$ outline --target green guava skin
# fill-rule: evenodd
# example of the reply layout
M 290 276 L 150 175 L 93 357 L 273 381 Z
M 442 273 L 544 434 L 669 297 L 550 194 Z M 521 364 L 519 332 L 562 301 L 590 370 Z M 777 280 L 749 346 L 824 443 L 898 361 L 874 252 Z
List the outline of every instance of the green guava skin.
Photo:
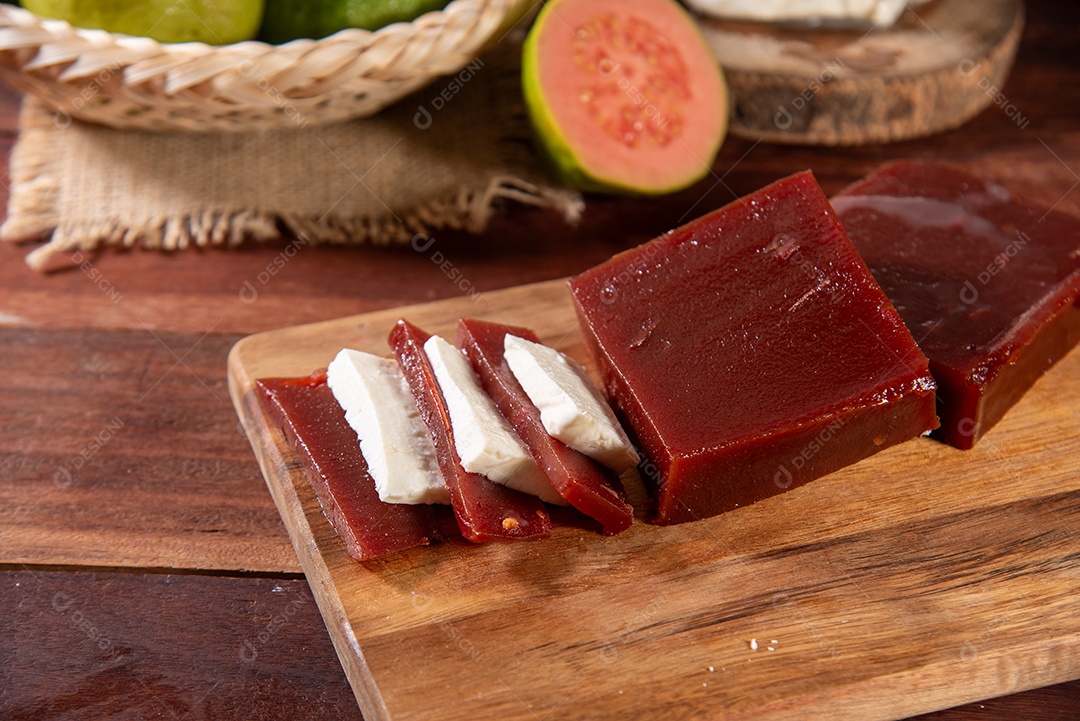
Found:
M 263 24 L 258 36 L 265 41 L 277 44 L 300 38 L 322 38 L 346 28 L 356 28 L 374 30 L 398 22 L 408 22 L 428 12 L 441 10 L 448 4 L 448 0 L 306 0 L 266 0 Z
M 263 0 L 122 0 L 22 0 L 22 6 L 38 15 L 64 20 L 75 26 L 138 36 L 147 36 L 164 43 L 202 42 L 209 44 L 220 45 L 254 39 L 262 20 Z
M 542 61 L 539 54 L 539 40 L 546 22 L 552 17 L 557 17 L 557 7 L 562 0 L 549 0 L 539 14 L 523 45 L 522 68 L 522 85 L 526 106 L 532 123 L 534 136 L 542 149 L 545 161 L 564 185 L 585 192 L 635 196 L 658 196 L 673 193 L 694 185 L 709 174 L 711 167 L 703 166 L 680 181 L 665 187 L 642 187 L 618 178 L 607 178 L 591 173 L 586 169 L 561 131 L 541 88 L 539 68 Z M 715 157 L 726 135 L 726 125 L 707 156 L 711 159 Z M 727 92 L 722 70 L 717 64 L 716 69 L 724 86 L 721 98 L 726 100 Z M 706 42 L 687 13 L 688 26 L 695 29 L 702 43 Z M 727 106 L 717 109 L 726 117 L 728 110 Z M 554 62 L 567 61 L 557 57 Z

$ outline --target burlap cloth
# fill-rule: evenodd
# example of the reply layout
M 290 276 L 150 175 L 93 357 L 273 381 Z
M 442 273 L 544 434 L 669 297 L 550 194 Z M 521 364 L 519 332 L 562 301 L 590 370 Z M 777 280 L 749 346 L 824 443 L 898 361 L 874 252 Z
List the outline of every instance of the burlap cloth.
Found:
M 22 110 L 20 135 L 11 155 L 9 212 L 0 232 L 1 240 L 50 239 L 26 257 L 34 269 L 49 270 L 70 265 L 72 256 L 104 245 L 178 250 L 193 246 L 231 246 L 247 240 L 267 240 L 288 231 L 311 242 L 387 244 L 408 241 L 418 231 L 445 228 L 484 229 L 497 201 L 505 198 L 556 209 L 572 221 L 582 210 L 581 196 L 559 187 L 542 172 L 531 148 L 518 77 L 515 48 L 476 60 L 456 76 L 435 81 L 430 87 L 372 118 L 331 125 L 308 125 L 291 131 L 213 135 L 163 134 L 116 130 L 74 121 L 28 97 Z

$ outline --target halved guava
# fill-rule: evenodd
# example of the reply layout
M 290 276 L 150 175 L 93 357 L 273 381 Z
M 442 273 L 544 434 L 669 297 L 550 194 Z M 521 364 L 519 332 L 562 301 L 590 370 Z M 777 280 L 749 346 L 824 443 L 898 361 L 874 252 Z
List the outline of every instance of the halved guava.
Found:
M 523 90 L 538 139 L 564 183 L 585 190 L 639 194 L 661 194 L 685 188 L 707 175 L 727 130 L 728 94 L 723 74 L 692 18 L 673 0 L 549 0 L 529 33 L 523 52 Z

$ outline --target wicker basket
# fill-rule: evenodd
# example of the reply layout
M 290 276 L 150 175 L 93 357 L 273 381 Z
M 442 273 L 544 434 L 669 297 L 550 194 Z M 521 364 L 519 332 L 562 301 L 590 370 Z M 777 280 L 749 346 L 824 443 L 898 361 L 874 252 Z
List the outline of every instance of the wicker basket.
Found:
M 56 123 L 69 123 L 73 117 L 116 127 L 163 131 L 219 132 L 294 128 L 370 115 L 439 76 L 457 73 L 488 43 L 496 40 L 529 9 L 526 0 L 453 0 L 444 10 L 427 14 L 410 23 L 398 23 L 373 32 L 351 28 L 320 40 L 297 40 L 279 46 L 253 41 L 217 47 L 199 43 L 165 44 L 146 38 L 75 28 L 63 21 L 44 19 L 20 8 L 0 4 L 0 79 L 43 100 L 56 111 Z

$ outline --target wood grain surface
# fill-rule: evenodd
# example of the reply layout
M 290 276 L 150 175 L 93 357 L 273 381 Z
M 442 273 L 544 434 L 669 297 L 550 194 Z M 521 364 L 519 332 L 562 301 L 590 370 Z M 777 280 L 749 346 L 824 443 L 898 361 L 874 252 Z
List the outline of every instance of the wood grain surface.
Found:
M 743 137 L 796 144 L 853 145 L 904 140 L 957 127 L 997 100 L 986 90 L 1002 88 L 1012 67 L 1025 20 L 1021 0 L 986 0 L 977 4 L 964 0 L 937 0 L 929 4 L 908 8 L 892 27 L 808 28 L 704 19 L 703 33 L 726 72 L 733 99 L 731 131 Z M 1026 118 L 1012 105 L 1011 114 L 1021 125 Z
M 307 586 L 297 558 L 226 395 L 226 352 L 244 334 L 462 295 L 429 254 L 366 248 L 305 248 L 266 284 L 259 284 L 257 302 L 243 303 L 238 292 L 276 261 L 288 240 L 226 252 L 109 252 L 88 259 L 91 265 L 44 277 L 27 269 L 21 259 L 34 245 L 0 245 L 0 365 L 0 417 L 0 602 L 8 611 L 0 621 L 0 718 L 70 719 L 113 718 L 360 718 L 320 615 L 311 607 L 292 615 L 254 667 L 232 661 L 236 652 L 229 629 L 259 630 L 269 622 L 279 581 L 289 589 Z M 1080 215 L 1080 64 L 1076 56 L 1080 5 L 1031 0 L 1019 57 L 1003 93 L 1031 122 L 1022 129 L 995 104 L 959 130 L 920 140 L 854 149 L 791 148 L 729 138 L 706 182 L 671 197 L 643 200 L 590 197 L 582 224 L 572 229 L 545 212 L 508 205 L 484 235 L 438 232 L 436 248 L 481 292 L 567 276 L 791 172 L 811 167 L 830 194 L 891 158 L 928 158 L 960 163 L 1032 199 Z M 1076 719 L 1080 701 L 1080 680 L 935 713 L 933 719 L 994 721 Z M 147 652 L 109 665 L 49 606 L 51 595 L 22 594 L 17 574 L 29 572 L 82 593 L 84 619 L 110 638 L 146 639 Z M 18 97 L 0 87 L 0 200 L 6 199 L 7 157 L 17 132 Z M 78 468 L 65 492 L 53 483 L 59 465 L 75 461 L 117 416 L 125 423 Z M 126 688 L 123 679 L 145 679 L 162 703 Z M 161 593 L 164 574 L 188 591 Z M 211 675 L 223 680 L 198 704 Z
M 5 611 L 0 627 L 5 642 L 0 669 L 0 710 L 5 721 L 40 721 L 44 719 L 315 719 L 359 721 L 361 716 L 329 642 L 307 583 L 301 579 L 195 575 L 118 573 L 29 569 L 0 571 L 0 599 Z
M 1080 370 L 1080 354 L 1074 353 L 1049 373 L 974 451 L 962 452 L 925 438 L 905 443 L 805 487 L 713 519 L 664 529 L 641 523 L 612 538 L 561 526 L 550 541 L 472 546 L 464 542 L 416 549 L 362 564 L 353 562 L 321 513 L 299 458 L 264 414 L 251 389 L 259 377 L 306 375 L 329 362 L 342 346 L 387 355 L 385 336 L 400 316 L 431 332 L 452 337 L 459 317 L 472 316 L 535 329 L 542 339 L 589 365 L 565 282 L 556 281 L 253 335 L 236 344 L 229 358 L 230 392 L 362 708 L 369 719 L 520 719 L 570 712 L 578 719 L 654 718 L 887 719 L 1073 678 L 1080 672 L 1080 620 L 1074 602 L 1080 588 Z M 645 503 L 640 481 L 632 470 L 624 480 L 639 511 Z M 440 673 L 418 675 L 411 670 L 427 665 Z

